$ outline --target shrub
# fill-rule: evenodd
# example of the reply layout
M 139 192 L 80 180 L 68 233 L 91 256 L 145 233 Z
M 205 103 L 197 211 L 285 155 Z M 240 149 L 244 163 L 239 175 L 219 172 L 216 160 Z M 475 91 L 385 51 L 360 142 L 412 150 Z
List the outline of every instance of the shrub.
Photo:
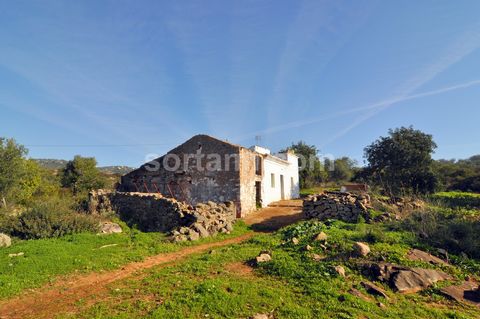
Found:
M 480 258 L 480 221 L 477 219 L 467 218 L 463 215 L 451 214 L 446 215 L 440 211 L 430 210 L 430 211 L 414 213 L 402 222 L 402 227 L 407 230 L 411 231 L 416 235 L 418 240 L 426 243 L 434 247 L 446 249 L 447 251 L 458 254 L 465 253 L 471 257 Z
M 0 226 L 0 231 L 4 232 L 16 237 L 23 239 L 34 239 L 58 237 L 64 236 L 70 234 L 84 232 L 94 232 L 98 230 L 98 220 L 91 216 L 77 213 L 69 209 L 64 202 L 57 202 L 49 202 L 38 204 L 19 215 L 15 217 L 9 217 L 4 220 Z

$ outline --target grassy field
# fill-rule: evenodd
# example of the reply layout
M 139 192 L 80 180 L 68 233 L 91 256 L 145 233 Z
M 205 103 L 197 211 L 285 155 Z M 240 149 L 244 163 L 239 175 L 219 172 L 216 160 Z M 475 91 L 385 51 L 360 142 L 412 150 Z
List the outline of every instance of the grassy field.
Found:
M 434 200 L 421 211 L 415 212 L 404 220 L 373 224 L 364 223 L 350 224 L 337 221 L 303 221 L 284 228 L 275 233 L 256 233 L 253 238 L 243 243 L 214 249 L 206 253 L 193 255 L 172 265 L 144 270 L 137 276 L 115 282 L 108 287 L 107 295 L 96 296 L 93 304 L 85 300 L 78 301 L 76 313 L 58 315 L 59 318 L 248 318 L 258 313 L 270 314 L 275 318 L 480 318 L 480 309 L 448 300 L 439 292 L 442 287 L 470 278 L 479 279 L 480 265 L 480 239 L 480 210 L 465 202 L 454 205 L 439 206 L 444 202 Z M 6 299 L 27 289 L 41 286 L 70 274 L 117 269 L 128 263 L 141 260 L 148 256 L 179 250 L 186 246 L 218 241 L 252 231 L 240 221 L 232 234 L 179 244 L 168 242 L 163 234 L 143 233 L 123 226 L 125 233 L 105 236 L 90 234 L 78 234 L 56 239 L 16 241 L 12 247 L 0 251 L 0 299 Z M 360 267 L 364 261 L 385 261 L 400 265 L 440 269 L 451 275 L 454 280 L 437 284 L 419 294 L 403 295 L 395 293 L 386 285 L 364 275 Z M 435 253 L 437 248 L 447 248 L 452 267 L 438 266 L 426 263 L 409 261 L 405 256 L 412 247 Z M 356 241 L 367 242 L 372 251 L 367 260 L 349 256 Z M 361 281 L 372 281 L 386 290 L 389 298 L 369 295 L 362 285 Z M 262 251 L 270 252 L 274 260 L 260 265 L 251 262 Z M 328 235 L 326 248 L 312 238 L 321 231 Z M 474 194 L 436 194 L 436 196 L 477 198 Z M 340 277 L 334 270 L 334 266 L 344 266 L 347 278 Z M 359 298 L 351 293 L 352 288 L 360 291 L 366 298 Z M 299 239 L 299 245 L 292 244 L 292 237 Z M 322 261 L 314 261 L 313 254 L 320 256 Z M 21 252 L 25 254 L 15 257 L 7 256 Z
M 369 242 L 372 249 L 371 259 L 380 259 L 405 265 L 412 265 L 433 268 L 430 264 L 406 260 L 404 255 L 416 243 L 411 233 L 391 230 L 385 226 L 360 224 L 352 225 L 336 222 L 327 225 L 320 223 L 303 222 L 284 229 L 275 234 L 260 234 L 245 243 L 218 249 L 206 254 L 198 255 L 178 265 L 166 268 L 149 270 L 143 280 L 130 280 L 117 283 L 111 287 L 109 297 L 72 317 L 85 318 L 247 318 L 257 313 L 269 313 L 277 318 L 478 318 L 480 314 L 478 308 L 460 305 L 446 299 L 438 292 L 441 285 L 435 286 L 420 294 L 406 295 L 395 294 L 385 286 L 390 299 L 370 296 L 359 283 L 365 279 L 357 268 L 357 259 L 342 259 L 342 253 L 349 250 L 354 241 L 360 240 Z M 270 250 L 274 259 L 260 267 L 251 268 L 248 264 L 261 250 Z M 326 252 L 311 237 L 321 229 L 329 235 L 329 248 Z M 443 269 L 460 280 L 470 273 L 459 267 Z M 371 300 L 366 301 L 347 293 L 352 288 L 357 288 Z M 335 265 L 343 265 L 347 272 L 347 278 L 340 277 L 332 270 Z M 311 253 L 323 254 L 328 261 L 316 262 L 311 259 Z M 289 244 L 293 235 L 300 239 L 300 245 Z M 313 252 L 308 252 L 303 248 L 308 244 L 313 247 Z
M 86 273 L 94 271 L 103 271 L 114 269 L 131 262 L 143 260 L 145 257 L 162 253 L 175 251 L 189 245 L 197 245 L 202 243 L 222 240 L 230 237 L 234 237 L 249 231 L 243 223 L 238 222 L 232 234 L 208 238 L 196 242 L 174 243 L 169 242 L 164 235 L 157 233 L 145 233 L 135 230 L 131 230 L 123 223 L 124 233 L 107 235 L 86 234 L 76 234 L 54 239 L 28 240 L 15 242 L 11 247 L 0 250 L 0 299 L 10 297 L 26 289 L 38 287 L 46 283 L 54 281 L 60 276 L 75 273 Z M 20 256 L 9 257 L 9 254 L 24 253 Z
M 441 192 L 435 194 L 431 196 L 431 201 L 436 201 L 442 205 L 445 205 L 451 207 L 463 207 L 476 208 L 480 208 L 480 194 L 475 193 L 459 192 Z

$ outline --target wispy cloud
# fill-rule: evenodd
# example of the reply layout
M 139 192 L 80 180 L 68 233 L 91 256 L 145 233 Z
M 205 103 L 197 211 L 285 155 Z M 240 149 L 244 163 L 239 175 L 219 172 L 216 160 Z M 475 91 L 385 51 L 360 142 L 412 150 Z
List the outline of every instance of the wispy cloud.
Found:
M 457 63 L 480 47 L 480 24 L 476 24 L 468 31 L 462 35 L 446 49 L 446 52 L 441 55 L 435 62 L 429 65 L 406 82 L 397 90 L 398 92 L 390 99 L 375 104 L 367 108 L 368 112 L 360 115 L 350 124 L 346 127 L 338 132 L 329 139 L 324 142 L 321 147 L 331 143 L 346 135 L 355 128 L 384 110 L 400 102 L 428 96 L 435 95 L 471 86 L 478 85 L 480 81 L 472 81 L 433 91 L 417 94 L 412 93 L 433 79 L 453 65 Z
M 462 83 L 461 83 L 438 89 L 406 96 L 394 98 L 371 104 L 362 107 L 352 108 L 343 111 L 326 114 L 325 115 L 305 120 L 294 121 L 283 124 L 270 127 L 266 129 L 253 132 L 238 137 L 235 139 L 241 141 L 259 135 L 266 135 L 319 123 L 333 119 L 343 117 L 350 114 L 363 113 L 354 121 L 335 135 L 334 139 L 344 135 L 357 126 L 381 111 L 388 107 L 404 102 L 436 95 L 480 85 L 480 80 L 474 80 Z M 330 144 L 333 141 L 329 140 Z

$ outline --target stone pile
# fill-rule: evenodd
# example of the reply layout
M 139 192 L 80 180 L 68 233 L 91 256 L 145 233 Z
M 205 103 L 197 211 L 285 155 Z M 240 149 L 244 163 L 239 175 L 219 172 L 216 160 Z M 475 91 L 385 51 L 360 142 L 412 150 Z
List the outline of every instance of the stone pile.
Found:
M 303 202 L 303 212 L 307 218 L 323 220 L 334 219 L 352 223 L 358 222 L 361 217 L 368 221 L 370 220 L 369 208 L 370 202 L 369 196 L 365 194 L 357 194 L 337 192 L 326 192 L 321 194 L 313 195 L 308 196 Z
M 189 240 L 192 241 L 210 236 L 214 236 L 219 233 L 230 233 L 233 229 L 233 225 L 235 221 L 235 207 L 233 202 L 219 203 L 210 202 L 197 204 L 195 207 L 189 207 L 189 210 L 183 212 L 185 224 L 172 231 L 173 240 L 177 242 L 185 241 Z
M 137 226 L 141 231 L 152 232 L 171 232 L 175 241 L 195 240 L 204 237 L 210 236 L 219 233 L 226 233 L 233 230 L 233 224 L 236 214 L 234 202 L 220 203 L 209 202 L 197 204 L 196 206 L 192 206 L 184 202 L 178 201 L 176 199 L 165 197 L 161 194 L 157 193 L 117 192 L 111 192 L 99 190 L 90 192 L 89 197 L 89 211 L 93 214 L 100 214 L 103 212 L 114 212 L 118 214 L 121 219 L 131 226 Z

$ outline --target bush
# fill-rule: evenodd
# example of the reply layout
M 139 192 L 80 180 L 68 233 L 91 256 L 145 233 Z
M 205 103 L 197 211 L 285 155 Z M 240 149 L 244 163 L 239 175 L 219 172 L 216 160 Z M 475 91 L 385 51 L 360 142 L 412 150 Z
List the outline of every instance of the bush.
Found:
M 448 251 L 455 254 L 466 253 L 469 257 L 480 258 L 480 221 L 477 219 L 467 218 L 460 214 L 450 214 L 446 215 L 440 211 L 430 210 L 432 211 L 414 213 L 402 222 L 402 227 L 407 230 L 411 231 L 416 235 L 418 240 L 426 243 L 434 247 L 446 249 Z
M 0 226 L 0 231 L 22 239 L 36 239 L 58 237 L 64 236 L 70 234 L 84 232 L 97 232 L 99 223 L 97 219 L 91 216 L 86 215 L 74 212 L 63 202 L 56 202 L 49 202 L 38 204 L 19 215 L 15 217 L 9 217 L 4 220 Z

